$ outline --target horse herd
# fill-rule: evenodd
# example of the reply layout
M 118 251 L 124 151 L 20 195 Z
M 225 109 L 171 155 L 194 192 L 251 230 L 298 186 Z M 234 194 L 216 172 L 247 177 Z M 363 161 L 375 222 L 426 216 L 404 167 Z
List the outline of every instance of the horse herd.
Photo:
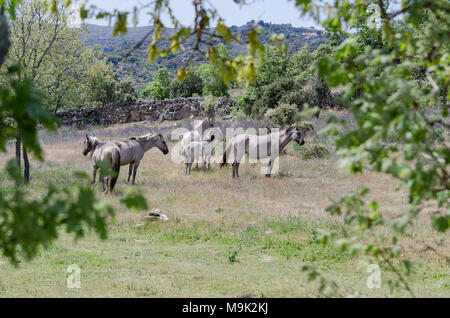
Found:
M 97 171 L 100 168 L 99 181 L 102 185 L 103 192 L 107 193 L 113 191 L 120 172 L 120 166 L 129 165 L 127 182 L 129 182 L 132 174 L 132 184 L 135 184 L 136 173 L 144 154 L 155 146 L 165 155 L 169 153 L 168 147 L 161 133 L 151 135 L 149 134 L 138 137 L 133 137 L 124 141 L 110 141 L 104 142 L 94 136 L 86 135 L 82 154 L 86 157 L 90 153 L 92 166 L 92 184 L 95 183 Z M 270 178 L 274 162 L 292 139 L 301 146 L 304 142 L 303 134 L 300 128 L 295 126 L 287 128 L 278 133 L 271 133 L 264 135 L 256 135 L 245 133 L 232 137 L 225 147 L 220 164 L 220 168 L 231 161 L 233 170 L 232 177 L 239 178 L 239 166 L 244 155 L 257 160 L 268 159 L 268 164 L 265 176 Z M 202 121 L 190 131 L 183 134 L 179 154 L 184 158 L 185 166 L 185 173 L 189 175 L 194 161 L 198 162 L 202 159 L 204 168 L 210 168 L 210 162 L 216 147 L 215 143 L 217 139 L 212 133 L 203 140 L 201 132 L 213 126 L 209 121 Z

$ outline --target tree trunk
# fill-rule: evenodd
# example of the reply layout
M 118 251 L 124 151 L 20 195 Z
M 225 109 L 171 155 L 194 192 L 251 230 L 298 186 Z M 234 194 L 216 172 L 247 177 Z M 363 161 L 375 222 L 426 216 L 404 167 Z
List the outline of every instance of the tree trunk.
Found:
M 21 170 L 21 139 L 20 137 L 16 137 L 16 163 L 19 169 L 20 172 Z M 15 185 L 18 186 L 20 185 L 20 180 L 15 180 Z
M 23 148 L 24 169 L 24 182 L 25 184 L 29 184 L 30 174 L 30 170 L 29 161 L 26 148 L 24 147 Z

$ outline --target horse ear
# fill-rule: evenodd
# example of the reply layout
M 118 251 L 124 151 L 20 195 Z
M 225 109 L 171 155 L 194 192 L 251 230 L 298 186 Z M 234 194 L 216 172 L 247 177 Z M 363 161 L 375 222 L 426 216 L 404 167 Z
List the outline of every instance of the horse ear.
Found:
M 89 137 L 88 134 L 86 132 L 86 138 L 88 141 Z

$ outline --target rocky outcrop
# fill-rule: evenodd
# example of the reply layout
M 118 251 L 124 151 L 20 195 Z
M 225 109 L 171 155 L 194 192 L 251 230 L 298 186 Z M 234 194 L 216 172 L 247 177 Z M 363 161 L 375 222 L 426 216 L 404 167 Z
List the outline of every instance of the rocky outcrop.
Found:
M 201 116 L 203 112 L 202 102 L 204 98 L 176 98 L 172 99 L 149 101 L 142 101 L 130 106 L 122 106 L 113 103 L 100 107 L 86 107 L 78 109 L 63 111 L 57 114 L 62 125 L 72 125 L 80 127 L 90 124 L 106 126 L 122 122 L 128 122 L 148 120 L 154 121 L 177 120 Z M 234 105 L 234 101 L 229 98 L 217 98 L 216 110 L 218 114 L 227 115 L 230 113 L 230 108 Z

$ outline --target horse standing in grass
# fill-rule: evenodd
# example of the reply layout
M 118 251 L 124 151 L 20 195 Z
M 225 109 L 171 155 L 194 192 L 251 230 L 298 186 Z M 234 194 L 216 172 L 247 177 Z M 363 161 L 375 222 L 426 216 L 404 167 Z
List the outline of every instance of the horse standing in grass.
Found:
M 169 152 L 166 142 L 161 134 L 150 135 L 150 134 L 139 137 L 133 137 L 125 141 L 117 141 L 103 142 L 96 137 L 89 137 L 86 133 L 86 139 L 84 142 L 84 148 L 83 155 L 87 155 L 90 151 L 94 152 L 98 148 L 106 144 L 112 143 L 117 146 L 120 152 L 120 164 L 121 166 L 129 164 L 129 170 L 127 182 L 129 182 L 132 174 L 133 174 L 132 184 L 135 184 L 135 180 L 137 169 L 139 166 L 141 160 L 146 152 L 155 146 L 165 154 Z M 94 166 L 92 183 L 95 183 L 96 170 L 99 169 Z
M 152 135 L 148 134 L 143 136 L 137 137 L 133 137 L 126 141 L 114 142 L 119 147 L 121 155 L 121 165 L 125 165 L 130 164 L 127 182 L 131 181 L 130 180 L 131 174 L 133 174 L 132 184 L 135 185 L 135 179 L 137 170 L 139 166 L 141 160 L 146 152 L 152 148 L 157 147 L 165 156 L 169 151 L 168 147 L 161 133 Z
M 97 137 L 89 137 L 86 133 L 86 138 L 84 145 L 83 155 L 91 154 L 91 159 L 93 170 L 92 183 L 95 183 L 96 173 L 97 169 L 101 168 L 99 179 L 102 185 L 103 192 L 108 193 L 113 191 L 119 175 L 121 158 L 119 147 L 113 142 L 101 142 Z M 112 173 L 104 173 L 107 169 L 112 169 Z
M 300 146 L 304 144 L 304 137 L 299 127 L 291 127 L 279 132 L 260 136 L 248 134 L 241 134 L 234 137 L 230 140 L 224 152 L 222 162 L 219 167 L 223 167 L 228 162 L 232 161 L 233 174 L 233 178 L 239 178 L 239 166 L 243 156 L 247 153 L 251 159 L 261 159 L 270 158 L 266 173 L 266 177 L 270 177 L 274 162 L 283 150 L 291 140 L 296 141 Z M 276 142 L 279 144 L 274 148 L 278 150 L 272 152 L 272 142 Z M 228 158 L 230 154 L 234 155 L 232 160 Z
M 193 141 L 186 146 L 187 147 L 182 148 L 181 152 L 185 159 L 186 167 L 186 175 L 190 174 L 192 163 L 197 160 L 201 158 L 203 162 L 203 169 L 206 169 L 206 163 L 208 164 L 207 167 L 208 171 L 210 168 L 210 161 L 214 151 L 215 144 L 214 139 L 215 141 L 215 135 L 211 135 L 209 140 L 203 141 Z
M 201 121 L 197 123 L 191 131 L 184 133 L 182 138 L 180 151 L 180 155 L 184 156 L 182 155 L 182 149 L 186 147 L 192 142 L 198 142 L 202 141 L 203 135 L 206 130 L 213 127 L 213 125 L 210 119 L 206 119 Z M 196 169 L 198 169 L 198 160 L 196 163 Z

